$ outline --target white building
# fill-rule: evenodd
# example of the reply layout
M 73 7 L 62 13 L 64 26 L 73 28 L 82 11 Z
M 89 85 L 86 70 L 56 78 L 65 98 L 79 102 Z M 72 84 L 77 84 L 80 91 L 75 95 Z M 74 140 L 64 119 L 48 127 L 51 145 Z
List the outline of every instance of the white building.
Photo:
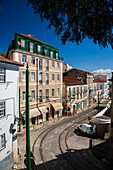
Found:
M 19 117 L 19 83 L 19 66 L 21 66 L 23 65 L 19 63 L 14 61 L 9 60 L 1 56 L 0 57 L 0 170 L 8 170 L 12 168 L 14 162 L 15 164 L 17 160 L 17 123 L 16 118 Z
M 100 98 L 101 100 L 109 97 L 109 86 L 107 81 L 98 80 L 94 80 L 93 83 L 93 89 L 95 90 L 93 90 L 95 93 L 94 92 L 95 96 L 94 96 L 96 100 L 98 97 L 98 93 L 97 93 L 99 90 Z
M 83 110 L 87 109 L 88 101 L 87 102 L 88 98 L 88 88 L 86 83 L 80 81 L 73 77 L 63 77 L 63 98 L 64 100 L 63 105 L 64 109 L 70 111 L 72 113 L 76 113 L 82 110 Z

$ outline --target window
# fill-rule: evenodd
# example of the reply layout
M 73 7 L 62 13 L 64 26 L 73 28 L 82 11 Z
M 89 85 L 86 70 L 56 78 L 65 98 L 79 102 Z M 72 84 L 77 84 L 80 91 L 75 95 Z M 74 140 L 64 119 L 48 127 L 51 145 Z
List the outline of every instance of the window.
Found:
M 47 48 L 44 48 L 44 53 L 47 54 Z
M 60 80 L 59 75 L 58 73 L 57 75 L 57 81 L 59 81 Z
M 26 55 L 22 55 L 22 63 L 26 63 L 27 61 L 27 56 Z
M 55 91 L 56 90 L 52 89 L 52 97 L 54 97 Z
M 25 101 L 26 97 L 26 92 L 24 91 L 22 91 L 22 101 Z
M 49 73 L 46 73 L 46 84 L 49 84 Z
M 53 58 L 53 51 L 50 51 L 50 57 Z
M 35 65 L 35 57 L 31 57 L 31 65 Z
M 5 102 L 0 102 L 0 118 L 4 116 L 5 116 Z
M 5 133 L 1 135 L 0 136 L 0 151 L 4 149 L 6 146 Z
M 41 52 L 41 46 L 39 45 L 37 45 L 37 51 L 40 52 Z
M 57 96 L 59 96 L 59 88 L 57 88 Z
M 55 62 L 53 60 L 52 62 L 52 68 L 56 67 L 55 66 Z
M 34 53 L 33 52 L 33 43 L 30 42 L 30 52 Z
M 73 96 L 75 96 L 75 86 L 73 89 Z
M 41 59 L 39 59 L 39 70 L 42 70 L 43 68 L 43 60 Z
M 69 95 L 71 95 L 71 88 L 69 88 Z
M 59 69 L 60 68 L 59 61 L 57 64 L 57 69 Z
M 81 92 L 80 95 L 82 99 L 82 86 L 81 88 Z
M 24 71 L 22 71 L 22 81 L 26 81 L 26 72 Z
M 5 69 L 4 68 L 0 68 L 0 82 L 5 82 Z
M 49 60 L 46 60 L 46 70 L 49 70 Z
M 53 73 L 52 75 L 52 81 L 56 80 L 55 79 L 55 75 Z
M 102 89 L 102 85 L 100 85 L 100 89 Z
M 35 100 L 35 90 L 31 90 L 31 100 Z
M 42 102 L 43 100 L 43 94 L 42 90 L 39 90 L 39 102 Z
M 39 84 L 42 84 L 43 82 L 43 75 L 41 71 L 39 74 Z
M 77 99 L 79 99 L 79 87 L 77 87 Z
M 35 72 L 31 72 L 31 81 L 35 81 Z
M 49 101 L 49 89 L 46 89 L 46 101 Z
M 21 47 L 25 47 L 25 40 L 21 39 Z
M 56 59 L 58 59 L 58 53 L 56 53 Z

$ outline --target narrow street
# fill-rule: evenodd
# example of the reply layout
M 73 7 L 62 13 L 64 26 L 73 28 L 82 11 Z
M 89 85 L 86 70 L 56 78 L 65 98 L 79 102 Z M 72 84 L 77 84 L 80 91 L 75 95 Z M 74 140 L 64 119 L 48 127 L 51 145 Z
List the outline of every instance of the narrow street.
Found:
M 77 130 L 77 126 L 82 122 L 88 122 L 88 116 L 92 117 L 97 113 L 97 109 L 93 108 L 86 111 L 84 111 L 75 116 L 71 117 L 66 117 L 57 121 L 47 124 L 42 127 L 36 129 L 38 130 L 34 131 L 31 131 L 31 150 L 34 156 L 35 164 L 35 169 L 40 170 L 46 169 L 51 170 L 60 170 L 67 169 L 65 170 L 72 169 L 107 169 L 107 165 L 98 160 L 97 158 L 93 156 L 92 152 L 89 149 L 89 142 L 90 138 L 85 136 L 82 136 Z M 95 145 L 104 142 L 104 140 L 98 139 L 93 139 L 93 144 Z M 19 142 L 20 144 L 23 137 L 23 142 L 25 142 L 25 136 L 23 136 L 20 140 Z M 25 148 L 21 148 L 23 152 L 24 150 L 25 152 Z

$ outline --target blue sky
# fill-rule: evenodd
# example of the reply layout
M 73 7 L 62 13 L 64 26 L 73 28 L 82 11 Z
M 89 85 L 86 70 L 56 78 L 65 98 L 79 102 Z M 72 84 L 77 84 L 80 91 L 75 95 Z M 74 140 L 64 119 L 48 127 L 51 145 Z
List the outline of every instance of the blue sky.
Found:
M 35 15 L 33 12 L 32 6 L 31 5 L 27 6 L 27 0 L 1 0 L 0 5 L 3 9 L 4 13 L 0 13 L 0 19 L 1 23 L 0 32 L 0 53 L 5 52 L 7 52 L 8 46 L 11 41 L 14 37 L 14 33 L 16 32 L 24 34 L 29 34 L 37 39 L 38 39 L 46 43 L 55 47 L 59 48 L 59 50 L 60 56 L 64 58 L 64 63 L 68 63 L 68 64 L 72 65 L 72 67 L 92 72 L 95 70 L 103 69 L 104 70 L 108 69 L 112 70 L 113 68 L 113 52 L 111 48 L 111 47 L 100 49 L 99 45 L 94 45 L 92 41 L 87 39 L 83 41 L 80 45 L 76 45 L 75 43 L 67 42 L 65 46 L 61 45 L 61 41 L 60 40 L 56 35 L 54 31 L 54 29 L 47 29 L 48 22 L 47 21 L 43 22 L 41 22 L 40 17 Z

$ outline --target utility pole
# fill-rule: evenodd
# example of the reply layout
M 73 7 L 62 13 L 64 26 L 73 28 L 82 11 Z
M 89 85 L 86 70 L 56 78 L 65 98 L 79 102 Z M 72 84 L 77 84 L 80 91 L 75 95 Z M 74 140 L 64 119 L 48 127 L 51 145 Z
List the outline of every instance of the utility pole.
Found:
M 99 90 L 98 93 L 98 114 L 99 112 L 99 103 L 100 105 L 99 96 Z
M 20 107 L 20 87 L 19 89 L 19 132 L 21 132 L 21 120 Z
M 26 162 L 27 170 L 31 170 L 31 158 L 30 143 L 30 128 L 29 113 L 29 73 L 28 64 L 27 62 L 26 75 Z

